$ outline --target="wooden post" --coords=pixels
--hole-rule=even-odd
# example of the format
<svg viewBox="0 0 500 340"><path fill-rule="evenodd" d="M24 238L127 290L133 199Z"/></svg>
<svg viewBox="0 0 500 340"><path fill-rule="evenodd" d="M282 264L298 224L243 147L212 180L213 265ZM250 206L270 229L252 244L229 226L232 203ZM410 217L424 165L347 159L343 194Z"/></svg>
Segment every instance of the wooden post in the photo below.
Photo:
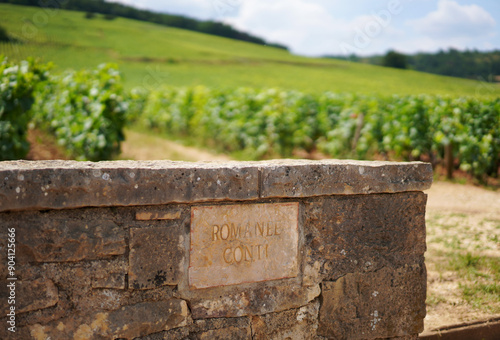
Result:
<svg viewBox="0 0 500 340"><path fill-rule="evenodd" d="M447 179L452 179L453 177L454 164L453 153L453 145L451 141L450 140L449 144L445 145L445 162L447 177Z"/></svg>
<svg viewBox="0 0 500 340"><path fill-rule="evenodd" d="M362 113L360 113L357 120L356 128L354 138L352 144L352 152L356 153L357 144L359 140L364 123L364 114Z"/></svg>

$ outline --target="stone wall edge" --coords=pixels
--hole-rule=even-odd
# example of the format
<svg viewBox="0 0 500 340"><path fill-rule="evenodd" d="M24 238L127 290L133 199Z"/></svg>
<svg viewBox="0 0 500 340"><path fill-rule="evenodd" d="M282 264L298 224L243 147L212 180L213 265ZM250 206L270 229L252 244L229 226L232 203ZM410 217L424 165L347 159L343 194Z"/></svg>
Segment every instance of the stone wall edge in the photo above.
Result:
<svg viewBox="0 0 500 340"><path fill-rule="evenodd" d="M299 198L330 195L344 195L390 193L427 190L432 185L432 167L430 163L340 160L323 160L319 161L287 159L270 161L236 162L119 161L89 162L67 161L0 161L0 211L24 210L63 209L86 207L132 206L225 201L245 201L269 198Z"/></svg>

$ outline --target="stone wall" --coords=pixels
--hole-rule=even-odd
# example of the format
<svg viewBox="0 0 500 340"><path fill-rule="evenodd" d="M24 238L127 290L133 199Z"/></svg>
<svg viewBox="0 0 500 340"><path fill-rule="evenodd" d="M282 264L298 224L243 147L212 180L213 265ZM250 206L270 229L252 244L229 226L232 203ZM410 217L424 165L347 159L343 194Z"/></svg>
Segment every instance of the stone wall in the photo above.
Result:
<svg viewBox="0 0 500 340"><path fill-rule="evenodd" d="M161 161L145 162L120 161L116 162L0 162L0 273L1 339L367 339L390 338L414 339L423 329L426 290L425 249L425 191L432 183L432 170L429 164L380 162L284 160L265 162L189 163ZM15 238L15 258L7 252Z"/></svg>

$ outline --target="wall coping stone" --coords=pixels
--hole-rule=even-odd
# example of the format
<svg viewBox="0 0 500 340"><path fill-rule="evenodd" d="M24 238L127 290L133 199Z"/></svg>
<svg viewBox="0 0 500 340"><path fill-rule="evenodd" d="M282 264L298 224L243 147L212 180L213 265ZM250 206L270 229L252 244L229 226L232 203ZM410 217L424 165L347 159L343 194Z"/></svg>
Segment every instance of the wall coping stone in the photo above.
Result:
<svg viewBox="0 0 500 340"><path fill-rule="evenodd" d="M331 195L348 195L421 191L430 188L432 181L432 167L430 163L414 162L360 161L350 160L323 160L319 161L286 159L282 160L243 162L232 161L226 162L131 161L80 162L76 161L0 161L0 211L24 210L61 209L88 207L155 205L174 203L187 203L229 200L234 201L256 200L270 198L298 198Z"/></svg>

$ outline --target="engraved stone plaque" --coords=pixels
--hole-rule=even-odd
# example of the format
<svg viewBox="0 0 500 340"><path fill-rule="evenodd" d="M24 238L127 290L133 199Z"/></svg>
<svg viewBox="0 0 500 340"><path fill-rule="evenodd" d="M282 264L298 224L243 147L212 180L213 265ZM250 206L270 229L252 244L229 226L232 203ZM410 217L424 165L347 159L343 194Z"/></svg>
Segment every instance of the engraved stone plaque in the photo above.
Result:
<svg viewBox="0 0 500 340"><path fill-rule="evenodd" d="M191 238L189 276L189 284L191 288L203 288L296 277L298 273L298 202L290 203L252 204L208 206L191 207Z"/></svg>

